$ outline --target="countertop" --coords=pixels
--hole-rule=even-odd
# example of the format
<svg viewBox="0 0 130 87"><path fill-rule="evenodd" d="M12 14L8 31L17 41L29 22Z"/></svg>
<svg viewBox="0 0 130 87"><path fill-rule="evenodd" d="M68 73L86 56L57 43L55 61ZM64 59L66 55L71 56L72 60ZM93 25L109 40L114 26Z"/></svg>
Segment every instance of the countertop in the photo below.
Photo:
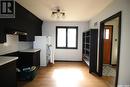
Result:
<svg viewBox="0 0 130 87"><path fill-rule="evenodd" d="M41 50L39 49L24 49L26 50L22 50L18 52L26 52L33 53Z"/></svg>
<svg viewBox="0 0 130 87"><path fill-rule="evenodd" d="M10 62L14 61L18 59L18 57L14 57L6 56L0 56L0 66L1 66Z"/></svg>

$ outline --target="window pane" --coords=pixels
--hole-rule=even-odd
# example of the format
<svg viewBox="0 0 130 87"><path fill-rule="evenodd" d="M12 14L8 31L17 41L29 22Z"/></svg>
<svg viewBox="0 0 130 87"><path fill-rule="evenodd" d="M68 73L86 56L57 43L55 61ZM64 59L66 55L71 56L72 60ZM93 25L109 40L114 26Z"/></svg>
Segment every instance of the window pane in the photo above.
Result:
<svg viewBox="0 0 130 87"><path fill-rule="evenodd" d="M109 39L109 29L106 29L105 34L105 39Z"/></svg>
<svg viewBox="0 0 130 87"><path fill-rule="evenodd" d="M58 32L57 30L58 33L57 36L58 34L57 39L57 47L66 47L66 29L62 28L58 28Z"/></svg>
<svg viewBox="0 0 130 87"><path fill-rule="evenodd" d="M71 29L73 28L69 29L68 30L68 47L76 47L76 29Z"/></svg>

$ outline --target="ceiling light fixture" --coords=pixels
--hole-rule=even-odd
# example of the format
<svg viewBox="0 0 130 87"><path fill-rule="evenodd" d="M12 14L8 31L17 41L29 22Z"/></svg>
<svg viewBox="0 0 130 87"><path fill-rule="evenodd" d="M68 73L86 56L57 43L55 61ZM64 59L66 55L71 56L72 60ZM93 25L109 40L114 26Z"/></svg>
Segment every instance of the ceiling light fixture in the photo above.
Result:
<svg viewBox="0 0 130 87"><path fill-rule="evenodd" d="M54 10L53 12L52 10L52 17L55 17L59 19L60 18L64 18L65 16L65 12L61 11L62 10L58 7L57 6Z"/></svg>

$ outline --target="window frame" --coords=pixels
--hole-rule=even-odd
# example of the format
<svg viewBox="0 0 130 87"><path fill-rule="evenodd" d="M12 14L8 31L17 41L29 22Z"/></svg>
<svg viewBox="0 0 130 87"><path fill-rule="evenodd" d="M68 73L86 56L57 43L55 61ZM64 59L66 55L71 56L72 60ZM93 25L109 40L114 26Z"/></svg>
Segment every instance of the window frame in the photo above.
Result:
<svg viewBox="0 0 130 87"><path fill-rule="evenodd" d="M78 49L78 26L56 26L56 49ZM66 30L66 46L64 47L58 47L57 44L58 39L57 41L58 35L58 28L65 28ZM76 30L76 47L68 47L68 29L72 29L70 28L75 28Z"/></svg>

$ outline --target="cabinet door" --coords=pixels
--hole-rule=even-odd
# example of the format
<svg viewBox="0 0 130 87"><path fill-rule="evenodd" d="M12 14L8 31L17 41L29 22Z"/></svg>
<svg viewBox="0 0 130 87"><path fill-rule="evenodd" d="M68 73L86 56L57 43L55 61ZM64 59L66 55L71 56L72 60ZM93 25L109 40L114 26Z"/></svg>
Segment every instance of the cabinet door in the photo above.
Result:
<svg viewBox="0 0 130 87"><path fill-rule="evenodd" d="M20 5L21 4L16 3L16 16L17 28L21 29L22 30L28 34L27 36L21 36L20 34L19 39L19 41L34 41L34 36L39 35L41 35L42 31L41 30L42 23L40 19L39 19L30 12Z"/></svg>
<svg viewBox="0 0 130 87"><path fill-rule="evenodd" d="M33 57L32 53L20 52L19 54L19 58L17 62L17 65L19 68L24 67L29 67L33 65Z"/></svg>
<svg viewBox="0 0 130 87"><path fill-rule="evenodd" d="M9 63L8 63L4 65L0 66L0 87L17 87L16 78L16 62L14 61Z"/></svg>
<svg viewBox="0 0 130 87"><path fill-rule="evenodd" d="M38 66L39 68L40 64L40 51L36 52L33 54L33 65Z"/></svg>
<svg viewBox="0 0 130 87"><path fill-rule="evenodd" d="M34 15L19 4L16 2L15 5L16 6L15 9L16 9L15 14L15 18L10 18L0 19L0 43L2 43L6 42L6 33L8 32L15 31L19 31L28 33L28 34L25 39L25 36L20 36L19 40L22 41L34 41L34 36L41 36L42 34L42 30L41 25L42 27L42 21Z"/></svg>
<svg viewBox="0 0 130 87"><path fill-rule="evenodd" d="M32 53L26 52L20 52L19 55L19 59L18 60L17 65L20 69L20 67L24 67L37 66L39 67L40 65L40 51Z"/></svg>
<svg viewBox="0 0 130 87"><path fill-rule="evenodd" d="M30 42L34 41L34 36L30 34L26 35L19 35L19 41L32 41Z"/></svg>
<svg viewBox="0 0 130 87"><path fill-rule="evenodd" d="M0 30L0 43L2 43L6 42L6 35L3 30Z"/></svg>
<svg viewBox="0 0 130 87"><path fill-rule="evenodd" d="M4 19L0 19L0 43L2 43L6 42L6 37L5 30L5 26L4 28L5 23L6 23Z"/></svg>

